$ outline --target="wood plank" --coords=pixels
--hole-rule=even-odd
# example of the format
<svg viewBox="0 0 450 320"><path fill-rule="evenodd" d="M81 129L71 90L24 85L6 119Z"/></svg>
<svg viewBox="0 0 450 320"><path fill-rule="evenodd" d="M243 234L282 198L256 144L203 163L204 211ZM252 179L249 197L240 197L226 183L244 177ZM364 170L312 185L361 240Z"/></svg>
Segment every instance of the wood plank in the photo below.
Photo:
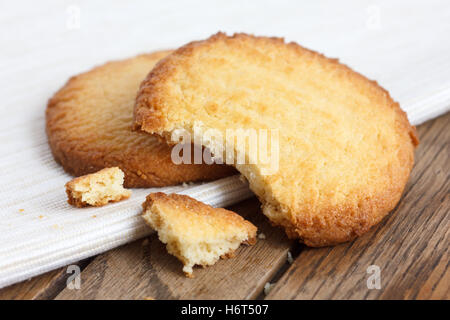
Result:
<svg viewBox="0 0 450 320"><path fill-rule="evenodd" d="M449 180L450 164L449 157L450 125L450 113L419 127L419 134L422 142L416 152L416 164L402 199L396 209L378 226L362 237L352 242L334 247L315 249L309 248L302 251L293 264L276 284L266 298L271 299L449 299L450 281L448 249L450 232L449 211L450 205L449 196L450 184ZM367 289L367 280L369 276L366 269L371 265L380 266L381 276L381 289Z"/></svg>
<svg viewBox="0 0 450 320"><path fill-rule="evenodd" d="M67 273L67 267L56 269L30 279L17 283L5 288L0 289L0 300L43 300L54 299L66 285L66 279L73 273ZM82 271L93 258L88 258L73 264L78 265Z"/></svg>
<svg viewBox="0 0 450 320"><path fill-rule="evenodd" d="M73 272L67 273L67 267L63 267L32 278L10 286L0 289L0 300L37 300L52 299L57 296L66 285L66 281ZM82 271L92 259L91 257L73 264L79 266Z"/></svg>
<svg viewBox="0 0 450 320"><path fill-rule="evenodd" d="M116 249L97 257L81 274L81 290L63 290L56 299L143 299L147 298L164 299L244 299L255 298L262 291L265 284L273 277L275 272L286 262L287 253L294 243L286 238L282 230L270 226L266 218L261 214L259 202L254 198L229 208L249 219L258 227L258 231L265 234L266 240L259 239L256 245L249 247L241 246L234 258L220 261L213 266L204 269L196 268L193 279L187 278L182 273L182 264L175 258L167 253L164 245L153 235L144 240L140 240Z"/></svg>
<svg viewBox="0 0 450 320"><path fill-rule="evenodd" d="M59 285L65 278L65 268L60 268L22 282L0 289L0 300L25 300L48 299L52 299L60 290L56 289Z"/></svg>

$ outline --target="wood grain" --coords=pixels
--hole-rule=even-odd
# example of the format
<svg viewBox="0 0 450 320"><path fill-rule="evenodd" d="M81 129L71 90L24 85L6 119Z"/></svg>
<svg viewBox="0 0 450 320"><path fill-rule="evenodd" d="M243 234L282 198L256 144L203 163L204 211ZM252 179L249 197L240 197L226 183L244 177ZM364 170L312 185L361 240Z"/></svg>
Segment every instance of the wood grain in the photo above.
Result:
<svg viewBox="0 0 450 320"><path fill-rule="evenodd" d="M352 242L334 247L315 249L308 248L302 251L294 263L275 285L267 297L269 299L449 299L450 281L448 249L450 232L449 211L450 205L449 198L450 182L449 178L450 166L449 156L450 126L450 113L420 127L418 132L422 142L416 152L416 164L401 201L397 207L383 222L368 233ZM367 288L368 273L367 268L371 265L380 266L381 276L381 290Z"/></svg>
<svg viewBox="0 0 450 320"><path fill-rule="evenodd" d="M58 292L53 291L56 289L57 291L58 285L64 277L65 272L65 268L59 268L61 269L54 270L44 274L22 282L13 285L0 290L0 300L27 300L46 299L53 298ZM52 296L51 291L55 294Z"/></svg>
<svg viewBox="0 0 450 320"><path fill-rule="evenodd" d="M43 300L52 299L57 296L62 289L66 286L66 280L72 273L67 273L67 267L63 267L46 273L10 286L5 288L0 289L0 300ZM93 258L89 258L73 264L79 266L82 271Z"/></svg>
<svg viewBox="0 0 450 320"><path fill-rule="evenodd" d="M71 290L65 289L58 295L56 299L143 299L147 298L166 299L253 299L262 291L265 284L286 261L288 251L294 243L288 240L280 229L271 227L268 223L266 218L261 214L259 202L254 198L230 208L251 221L258 227L258 231L265 234L266 240L259 239L256 245L249 247L241 246L234 258L220 261L211 267L194 269L194 279L186 278L182 272L182 264L175 258L167 253L164 245L158 240L156 235L151 236L145 240L140 240L111 251L96 258L82 273L80 290Z"/></svg>

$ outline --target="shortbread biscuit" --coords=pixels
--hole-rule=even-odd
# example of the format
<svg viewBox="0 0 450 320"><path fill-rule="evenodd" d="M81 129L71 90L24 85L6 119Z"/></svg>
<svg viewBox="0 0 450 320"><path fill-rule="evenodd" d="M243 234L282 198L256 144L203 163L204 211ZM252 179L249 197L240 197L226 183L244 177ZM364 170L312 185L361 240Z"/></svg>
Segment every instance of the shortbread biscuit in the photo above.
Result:
<svg viewBox="0 0 450 320"><path fill-rule="evenodd" d="M140 87L135 108L135 126L147 132L161 135L170 141L171 133L183 128L192 135L203 136L203 144L216 151L233 148L229 153L244 154L248 164L235 164L236 168L243 174L262 203L263 212L274 224L283 226L289 237L296 238L310 246L325 246L350 240L364 233L381 220L398 203L413 166L415 146L419 143L414 128L410 125L406 115L383 88L335 60L304 48L295 43L285 43L283 39L262 37L239 34L230 37L220 33L204 41L192 42L182 47L164 59L152 70ZM264 129L279 134L279 154L278 171L268 174L267 166L250 162L249 148L236 144L220 143L204 134L210 129L217 129L224 137L229 129Z"/></svg>
<svg viewBox="0 0 450 320"><path fill-rule="evenodd" d="M148 134L131 131L134 102L140 83L156 63L170 52L168 50L154 53L141 55L127 60L111 62L70 79L67 84L50 99L46 112L48 140L55 159L71 174L78 176L94 172L106 167L119 166L125 173L125 187L151 187L177 184L186 181L211 180L226 176L234 172L234 168L222 165L192 164L174 164L171 159L171 148Z"/></svg>
<svg viewBox="0 0 450 320"><path fill-rule="evenodd" d="M222 258L232 257L235 251L241 243L252 244L256 243L256 236L257 228L251 223L232 211L220 208L214 208L185 195L157 193L149 194L143 204L143 217L147 224L157 231L160 240L167 245L168 252L180 259L184 265L183 270L187 276L192 276L193 266L198 265L205 266L212 265Z"/></svg>
<svg viewBox="0 0 450 320"><path fill-rule="evenodd" d="M117 167L103 169L97 172L76 178L70 181L66 185L66 192L68 196L68 203L77 207L96 206L103 206L110 202L117 202L129 198L131 194L131 191L124 188L123 189L124 173Z"/></svg>

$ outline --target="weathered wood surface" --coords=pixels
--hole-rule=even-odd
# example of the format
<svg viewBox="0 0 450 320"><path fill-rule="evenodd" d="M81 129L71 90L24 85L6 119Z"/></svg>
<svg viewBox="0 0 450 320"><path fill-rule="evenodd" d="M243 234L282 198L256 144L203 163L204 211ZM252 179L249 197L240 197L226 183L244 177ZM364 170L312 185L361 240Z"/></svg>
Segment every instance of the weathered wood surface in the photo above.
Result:
<svg viewBox="0 0 450 320"><path fill-rule="evenodd" d="M65 289L58 295L56 299L144 299L148 298L161 299L254 299L262 290L266 282L270 280L274 274L287 260L287 252L294 243L287 240L282 231L269 225L266 218L260 213L259 204L257 200L253 198L231 208L254 223L265 236L264 240L259 239L255 246L249 247L241 246L234 258L220 261L212 267L194 269L194 279L186 278L182 272L182 264L175 258L167 253L165 247L158 239L156 235L151 236L145 240L140 240L102 255L95 259L82 273L81 283L81 290L73 290Z"/></svg>
<svg viewBox="0 0 450 320"><path fill-rule="evenodd" d="M54 299L66 285L68 278L73 275L73 271L68 269L66 266L46 273L41 275L10 286L6 288L0 289L0 300L35 300ZM82 270L89 264L92 258L90 258L74 263Z"/></svg>
<svg viewBox="0 0 450 320"><path fill-rule="evenodd" d="M81 273L81 290L70 290L65 287L65 268L60 269L21 283L0 290L0 299L37 299L42 298L73 299L170 299L174 298L213 299L251 299L264 297L263 290L265 282L276 282L266 299L276 299L450 299L450 277L448 252L450 227L449 217L450 113L418 127L421 144L416 153L416 164L402 199L396 209L378 226L362 237L350 243L328 248L314 249L303 247L291 266L286 264L286 255L289 250L298 249L298 244L288 241L279 229L271 227L261 213L257 199L248 200L231 208L255 223L266 236L253 247L241 247L235 258L221 261L214 266L203 269L195 268L194 279L185 278L181 271L181 263L167 253L155 235L110 251L93 259ZM367 288L367 268L371 265L380 266L381 290Z"/></svg>
<svg viewBox="0 0 450 320"><path fill-rule="evenodd" d="M10 299L19 300L51 299L59 293L54 290L59 287L59 285L64 278L65 268L59 268L61 269L54 270L34 278L21 282L0 290L0 300L8 300Z"/></svg>

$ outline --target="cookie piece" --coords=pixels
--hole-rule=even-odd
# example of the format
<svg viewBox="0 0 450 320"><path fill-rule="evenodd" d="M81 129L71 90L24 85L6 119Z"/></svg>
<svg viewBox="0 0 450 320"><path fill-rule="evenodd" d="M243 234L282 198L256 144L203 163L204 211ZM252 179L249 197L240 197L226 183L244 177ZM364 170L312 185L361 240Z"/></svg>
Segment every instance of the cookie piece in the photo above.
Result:
<svg viewBox="0 0 450 320"><path fill-rule="evenodd" d="M131 130L135 97L141 82L156 63L171 51L163 51L141 55L127 60L111 62L70 79L49 101L46 113L46 127L49 143L55 159L68 173L78 176L94 172L106 167L119 166L125 173L125 187L154 187L177 184L187 181L212 180L235 173L234 168L222 165L192 164L183 164L177 165L171 161L171 148L155 137Z"/></svg>
<svg viewBox="0 0 450 320"><path fill-rule="evenodd" d="M251 223L232 211L220 208L214 208L185 195L157 193L149 194L143 204L143 217L147 224L157 231L160 240L167 245L167 251L176 257L184 263L183 270L187 276L192 277L193 265L211 266L221 258L232 257L235 250L239 247L241 243L252 244L256 243L256 234L257 228Z"/></svg>
<svg viewBox="0 0 450 320"><path fill-rule="evenodd" d="M400 198L413 166L415 146L419 143L414 128L410 125L406 115L383 88L339 62L304 48L295 43L285 43L283 39L238 34L231 36L219 33L206 40L189 43L168 56L154 68L140 87L135 108L135 126L147 132L160 134L170 141L172 132L183 129L198 137L203 136L202 144L211 148L216 154L225 149L232 154L243 154L247 160L245 164L233 163L248 180L251 188L261 200L264 214L275 224L283 226L289 237L296 238L310 246L323 246L345 242L365 233L395 207ZM278 141L279 157L274 172L259 158L256 164L251 164L252 156L247 146L211 139L205 132L216 129L225 137L227 130L249 129L258 132L264 128L275 137L274 147Z"/></svg>
<svg viewBox="0 0 450 320"><path fill-rule="evenodd" d="M68 196L68 203L77 207L96 206L103 206L110 202L117 202L129 198L131 194L131 191L124 188L123 189L124 173L117 167L103 169L97 172L76 178L70 181L66 185L66 192Z"/></svg>

